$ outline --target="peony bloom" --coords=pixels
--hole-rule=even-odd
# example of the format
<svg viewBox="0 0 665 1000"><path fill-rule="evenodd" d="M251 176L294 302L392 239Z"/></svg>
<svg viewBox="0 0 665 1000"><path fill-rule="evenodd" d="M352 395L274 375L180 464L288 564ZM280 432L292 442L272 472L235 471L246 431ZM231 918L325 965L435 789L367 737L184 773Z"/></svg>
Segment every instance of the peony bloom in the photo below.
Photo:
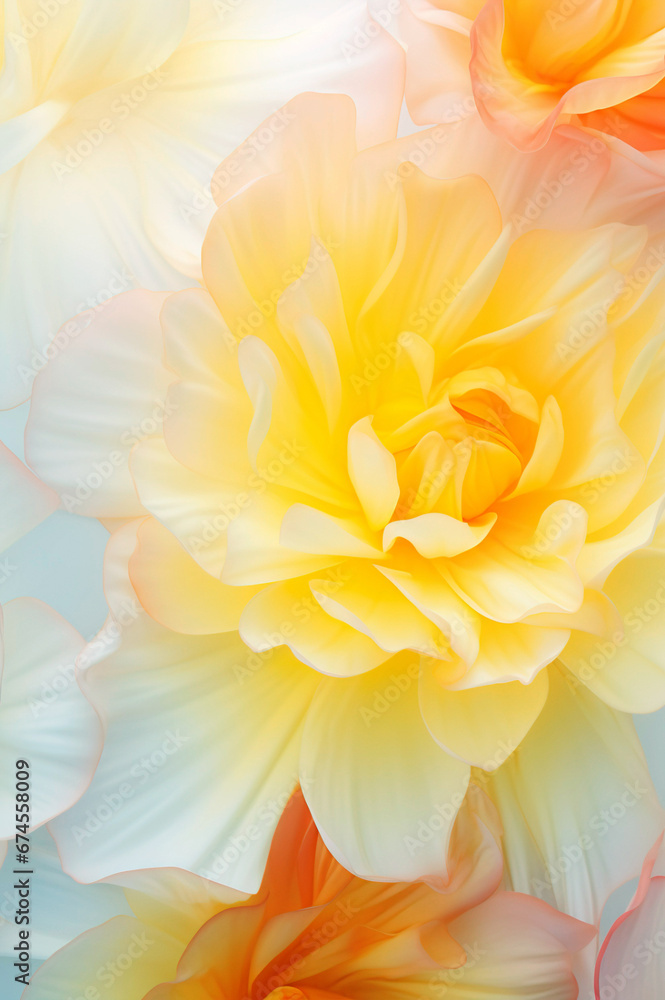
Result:
<svg viewBox="0 0 665 1000"><path fill-rule="evenodd" d="M619 995L626 1000L647 1000L660 994L665 976L665 855L662 833L645 859L637 890L626 911L615 922L608 933L598 956L595 973L595 1000L615 1000Z"/></svg>
<svg viewBox="0 0 665 1000"><path fill-rule="evenodd" d="M191 659L228 665L207 678L195 698L221 699L235 726L208 720L224 761L242 745L241 719L264 741L279 794L294 776L283 763L303 741L304 792L332 852L358 875L408 879L432 872L474 766L493 772L525 738L548 700L549 665L560 656L571 677L620 711L650 711L665 703L662 643L665 562L649 545L663 506L660 416L662 291L627 281L644 247L644 231L616 224L582 232L511 232L488 185L476 176L440 181L396 160L392 147L356 154L351 101L305 95L286 107L294 120L261 160L233 180L206 237L202 266L207 288L167 295L137 291L121 296L37 379L27 436L28 460L71 510L108 520L144 518L118 530L107 555L109 602L135 594L151 619L128 631L113 663L91 673L106 719L122 717L119 706L135 684L171 684L180 711ZM358 848L340 821L341 811L369 818L373 803L398 794L404 799L381 836ZM451 803L438 836L421 852L408 853L408 833L441 802ZM228 816L257 811L267 790L236 786ZM345 724L348 731L335 748L336 774L326 773L331 738ZM635 601L657 608L637 630L631 623ZM364 775L359 760L382 763L382 775ZM239 859L238 886L248 876L250 854ZM103 837L83 849L97 865ZM636 561L640 568L640 596L628 576ZM208 851L202 828L195 858ZM346 785L358 768L352 802Z"/></svg>
<svg viewBox="0 0 665 1000"><path fill-rule="evenodd" d="M637 149L648 153L665 150L664 102L665 96L665 13L658 3L637 1L623 3L596 4L582 0L561 0L537 2L520 0L408 0L392 18L386 18L381 0L372 5L376 19L398 35L408 51L407 98L417 121L449 121L473 111L469 82L478 108L487 126L522 150L536 150L547 142L556 125L572 123L618 138Z"/></svg>
<svg viewBox="0 0 665 1000"><path fill-rule="evenodd" d="M365 141L380 141L394 134L402 93L401 55L392 41L368 32L369 17L363 0L317 3L315 15L307 2L284 2L273 11L253 0L20 0L3 6L0 60L0 315L6 355L0 382L0 406L10 407L28 398L36 373L95 316L111 296L136 286L179 289L198 280L201 242L214 207L209 185L214 168L265 118L296 93L309 88L353 93L362 111ZM65 319L85 311L88 315L61 331L57 345L50 342ZM273 133L285 124L277 117L266 124Z"/></svg>
<svg viewBox="0 0 665 1000"><path fill-rule="evenodd" d="M299 793L288 804L274 838L262 886L255 896L235 903L231 894L199 878L173 872L138 873L137 887L126 893L136 916L117 917L79 937L38 970L24 996L25 1000L62 1000L104 987L110 1000L191 1000L224 996L225 1000L352 1000L380 996L444 996L456 1000L469 993L492 1000L507 996L572 1000L579 994L572 967L573 955L595 935L595 927L562 914L529 896L496 890L502 873L496 816L477 788L473 808L467 807L459 817L450 850L448 878L438 891L422 884L381 884L364 882L343 869L328 852Z"/></svg>

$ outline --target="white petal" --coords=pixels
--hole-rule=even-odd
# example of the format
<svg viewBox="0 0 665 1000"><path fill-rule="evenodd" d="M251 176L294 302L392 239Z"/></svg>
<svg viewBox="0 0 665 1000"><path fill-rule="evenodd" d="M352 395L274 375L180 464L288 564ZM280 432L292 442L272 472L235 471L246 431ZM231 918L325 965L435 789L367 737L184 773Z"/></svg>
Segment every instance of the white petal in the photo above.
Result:
<svg viewBox="0 0 665 1000"><path fill-rule="evenodd" d="M611 891L636 874L636 858L642 857L662 828L664 819L632 721L628 716L612 711L581 685L570 684L555 666L550 672L550 694L537 722L512 756L486 783L486 788L499 808L505 832L506 875L513 889L536 895L577 918L597 923Z"/></svg>
<svg viewBox="0 0 665 1000"><path fill-rule="evenodd" d="M162 366L163 344L158 314L165 295L136 290L111 300L86 330L67 342L66 349L57 354L36 380L26 434L26 457L41 478L57 491L67 511L94 516L128 517L142 512L127 462L133 446L161 429L165 411L165 391L173 376Z"/></svg>
<svg viewBox="0 0 665 1000"><path fill-rule="evenodd" d="M253 655L234 633L203 637L174 634L139 614L120 629L121 639L109 657L109 643L99 643L97 662L87 667L84 688L105 719L105 747L92 784L78 804L51 826L66 871L86 882L124 871L147 867L181 867L244 891L257 891L275 824L298 778L298 758L302 721L318 681L316 675L282 650L267 656ZM112 538L108 554L107 596L112 609L135 599L127 583L126 562L135 544L136 525L129 525Z"/></svg>
<svg viewBox="0 0 665 1000"><path fill-rule="evenodd" d="M6 446L0 442L0 508L2 512L2 520L0 524L0 553L39 524L60 505L58 496L35 476L30 471Z"/></svg>
<svg viewBox="0 0 665 1000"><path fill-rule="evenodd" d="M101 750L101 727L95 712L82 693L76 680L75 661L84 646L84 640L70 625L48 606L32 598L18 598L4 606L4 666L2 680L0 711L0 752L3 770L9 777L3 783L0 801L0 836L9 837L15 833L14 797L15 793L13 776L16 760L25 760L30 764L31 802L30 827L36 827L69 808L84 791L90 781Z"/></svg>

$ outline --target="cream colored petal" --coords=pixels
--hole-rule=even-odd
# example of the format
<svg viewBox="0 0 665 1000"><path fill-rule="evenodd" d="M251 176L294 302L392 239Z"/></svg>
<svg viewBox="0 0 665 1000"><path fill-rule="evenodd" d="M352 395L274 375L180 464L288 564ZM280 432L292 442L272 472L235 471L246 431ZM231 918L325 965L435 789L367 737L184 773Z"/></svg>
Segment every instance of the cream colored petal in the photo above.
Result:
<svg viewBox="0 0 665 1000"><path fill-rule="evenodd" d="M24 994L26 1000L67 1000L71 996L85 995L85 990L98 992L101 985L108 1000L142 1000L155 983L173 978L183 946L169 934L145 924L131 916L117 916L82 935L55 955L37 970Z"/></svg>
<svg viewBox="0 0 665 1000"><path fill-rule="evenodd" d="M603 638L575 631L561 658L571 672L595 694L613 708L627 712L652 712L665 705L665 657L663 651L663 641L665 637L665 559L661 553L642 550L623 560L610 574L603 589L616 606L622 618L622 627Z"/></svg>
<svg viewBox="0 0 665 1000"><path fill-rule="evenodd" d="M506 892L500 892L453 923L449 930L467 949L467 963L458 973L444 971L437 979L440 988L444 987L450 1000L464 1000L471 996L476 1000L491 1000L502 993L514 1000L578 1000L579 990L573 969L574 955L593 939L596 929L593 925L565 915L526 894Z"/></svg>
<svg viewBox="0 0 665 1000"><path fill-rule="evenodd" d="M636 873L635 859L649 848L662 828L663 816L631 718L607 707L575 679L552 667L548 699L536 723L509 760L483 784L500 811L505 832L506 884L519 891L535 895L577 918L596 923L611 892Z"/></svg>
<svg viewBox="0 0 665 1000"><path fill-rule="evenodd" d="M176 460L161 437L154 436L135 445L131 455L130 466L137 493L143 505L142 512L148 511L170 531L205 571L218 578L224 565L228 527L241 510L235 498L240 495L225 488L219 481L196 473Z"/></svg>
<svg viewBox="0 0 665 1000"><path fill-rule="evenodd" d="M377 567L382 574L399 590L427 617L440 628L449 641L452 649L470 666L477 658L479 651L481 623L480 616L460 598L448 584L424 562L412 573L383 566Z"/></svg>
<svg viewBox="0 0 665 1000"><path fill-rule="evenodd" d="M290 499L274 491L263 493L257 488L254 494L249 493L239 512L231 519L227 518L227 552L222 577L223 581L235 586L243 586L286 580L337 565L340 561L340 555L308 551L306 547L290 548L282 544L282 524L292 505ZM286 538L293 534L287 529Z"/></svg>
<svg viewBox="0 0 665 1000"><path fill-rule="evenodd" d="M352 426L348 435L348 469L350 477L371 529L377 531L383 528L390 519L399 499L400 489L397 477L395 458L380 441L372 427L372 417L364 417Z"/></svg>
<svg viewBox="0 0 665 1000"><path fill-rule="evenodd" d="M362 530L362 525L351 519L336 518L324 512L303 504L293 504L285 513L281 523L280 540L285 547L314 554L323 552L333 555L363 558L381 558L383 554L380 548L375 548L376 534Z"/></svg>
<svg viewBox="0 0 665 1000"><path fill-rule="evenodd" d="M310 586L315 597L327 614L343 622L372 639L380 648L395 653L405 649L413 649L434 657L449 658L447 639L444 634L375 567L364 561L355 560L344 563L340 587L332 587L329 582L312 580Z"/></svg>
<svg viewBox="0 0 665 1000"><path fill-rule="evenodd" d="M381 648L367 630L360 631L350 615L343 617L333 603L332 611L338 611L335 617L328 611L327 602L344 587L349 575L345 563L330 568L324 575L305 577L273 584L264 588L252 598L242 613L239 627L240 635L250 648L259 651L267 651L280 646L287 646L298 659L316 671L335 676L346 677L370 671L393 654Z"/></svg>
<svg viewBox="0 0 665 1000"><path fill-rule="evenodd" d="M137 546L129 562L130 579L143 608L157 621L174 631L189 634L211 634L237 630L241 612L258 588L230 587L208 573L188 554L174 535L153 518L148 518L140 526L137 537Z"/></svg>
<svg viewBox="0 0 665 1000"><path fill-rule="evenodd" d="M525 685L515 681L456 691L448 690L438 683L431 669L424 669L420 681L420 705L424 721L433 737L446 751L461 760L490 772L496 770L518 746L538 717L547 697L548 688L547 671L542 669L530 684Z"/></svg>
<svg viewBox="0 0 665 1000"><path fill-rule="evenodd" d="M395 881L408 881L438 875L445 867L451 824L464 797L469 775L468 766L447 755L430 737L421 719L417 699L417 663L405 653L386 666L351 679L325 679L312 705L303 736L301 768L313 781L302 789L326 845L345 868L365 878Z"/></svg>
<svg viewBox="0 0 665 1000"><path fill-rule="evenodd" d="M514 622L536 613L559 611L576 612L583 601L583 587L573 564L586 534L586 514L578 505L559 500L545 511L533 533L526 530L511 535L494 532L478 547L439 565L441 574L469 605L484 616L500 622Z"/></svg>

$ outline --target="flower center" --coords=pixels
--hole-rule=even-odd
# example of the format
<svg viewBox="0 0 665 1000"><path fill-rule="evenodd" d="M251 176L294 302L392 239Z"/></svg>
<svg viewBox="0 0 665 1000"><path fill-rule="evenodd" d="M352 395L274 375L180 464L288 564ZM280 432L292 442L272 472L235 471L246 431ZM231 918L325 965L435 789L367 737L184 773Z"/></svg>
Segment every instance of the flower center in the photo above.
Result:
<svg viewBox="0 0 665 1000"><path fill-rule="evenodd" d="M395 457L401 496L391 520L399 520L433 512L446 514L460 520L471 520L486 512L515 487L533 450L539 419L539 409L533 397L519 386L512 384L497 371L487 369L465 373L447 380L431 394L430 404L418 414L392 430L378 424L376 432Z"/></svg>

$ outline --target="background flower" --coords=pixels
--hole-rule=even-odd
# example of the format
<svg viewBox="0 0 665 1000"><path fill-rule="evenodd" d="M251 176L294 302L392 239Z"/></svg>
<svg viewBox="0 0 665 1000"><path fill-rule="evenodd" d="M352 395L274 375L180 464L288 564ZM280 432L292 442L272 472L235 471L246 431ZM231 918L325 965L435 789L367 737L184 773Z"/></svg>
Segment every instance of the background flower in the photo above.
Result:
<svg viewBox="0 0 665 1000"><path fill-rule="evenodd" d="M284 3L276 16L252 0L150 0L139 4L126 0L22 0L5 6L0 64L0 311L6 355L0 382L0 406L10 407L28 398L36 372L82 330L112 295L136 286L174 289L197 283L201 241L214 207L209 185L214 168L270 113L302 89L350 91L361 109L365 142L380 141L394 134L402 92L401 56L388 38L366 33L370 22L364 2L322 3L314 19L306 3ZM57 345L50 342L63 322L76 314L85 314L61 332ZM284 124L275 118L254 153Z"/></svg>
<svg viewBox="0 0 665 1000"><path fill-rule="evenodd" d="M595 986L596 1000L620 994L630 1000L642 1000L658 993L662 983L665 969L665 932L664 928L665 902L665 872L663 862L662 833L645 859L637 890L626 911L615 921L606 937L596 963Z"/></svg>
<svg viewBox="0 0 665 1000"><path fill-rule="evenodd" d="M665 76L665 17L657 5L643 0L603 5L583 4L569 8L564 4L551 7L546 3L524 3L519 0L489 0L478 16L471 31L472 58L470 68L474 90L482 116L490 127L501 128L519 148L536 148L546 142L552 129L564 116L577 117L581 123L608 133L644 150L662 150L665 138L662 126L662 101L665 94L662 81Z"/></svg>
<svg viewBox="0 0 665 1000"><path fill-rule="evenodd" d="M203 880L165 872L157 873L143 892L127 893L137 918L117 918L79 938L58 954L39 972L24 995L27 1000L53 1000L96 983L106 973L108 996L131 1000L222 995L232 1000L248 997L294 998L363 997L390 994L405 997L429 992L458 998L471 989L489 999L510 993L534 1000L544 995L561 1000L578 996L571 956L591 939L596 928L565 916L525 895L494 891L502 875L496 816L479 790L458 820L448 863L448 878L439 892L420 884L376 884L354 878L334 861L320 839L302 797L297 793L287 806L274 839L260 893L243 902L224 907L218 890ZM135 959L124 966L121 984L109 976L119 955L127 952Z"/></svg>
<svg viewBox="0 0 665 1000"><path fill-rule="evenodd" d="M453 121L474 113L474 102L488 127L521 150L535 150L546 144L556 126L575 124L617 139L650 155L654 162L661 163L665 138L662 125L663 78L665 74L665 19L657 4L646 2L596 4L588 3L535 3L518 0L454 0L407 0L392 12L383 0L374 0L370 5L376 20L399 39L407 51L407 102L416 122Z"/></svg>

